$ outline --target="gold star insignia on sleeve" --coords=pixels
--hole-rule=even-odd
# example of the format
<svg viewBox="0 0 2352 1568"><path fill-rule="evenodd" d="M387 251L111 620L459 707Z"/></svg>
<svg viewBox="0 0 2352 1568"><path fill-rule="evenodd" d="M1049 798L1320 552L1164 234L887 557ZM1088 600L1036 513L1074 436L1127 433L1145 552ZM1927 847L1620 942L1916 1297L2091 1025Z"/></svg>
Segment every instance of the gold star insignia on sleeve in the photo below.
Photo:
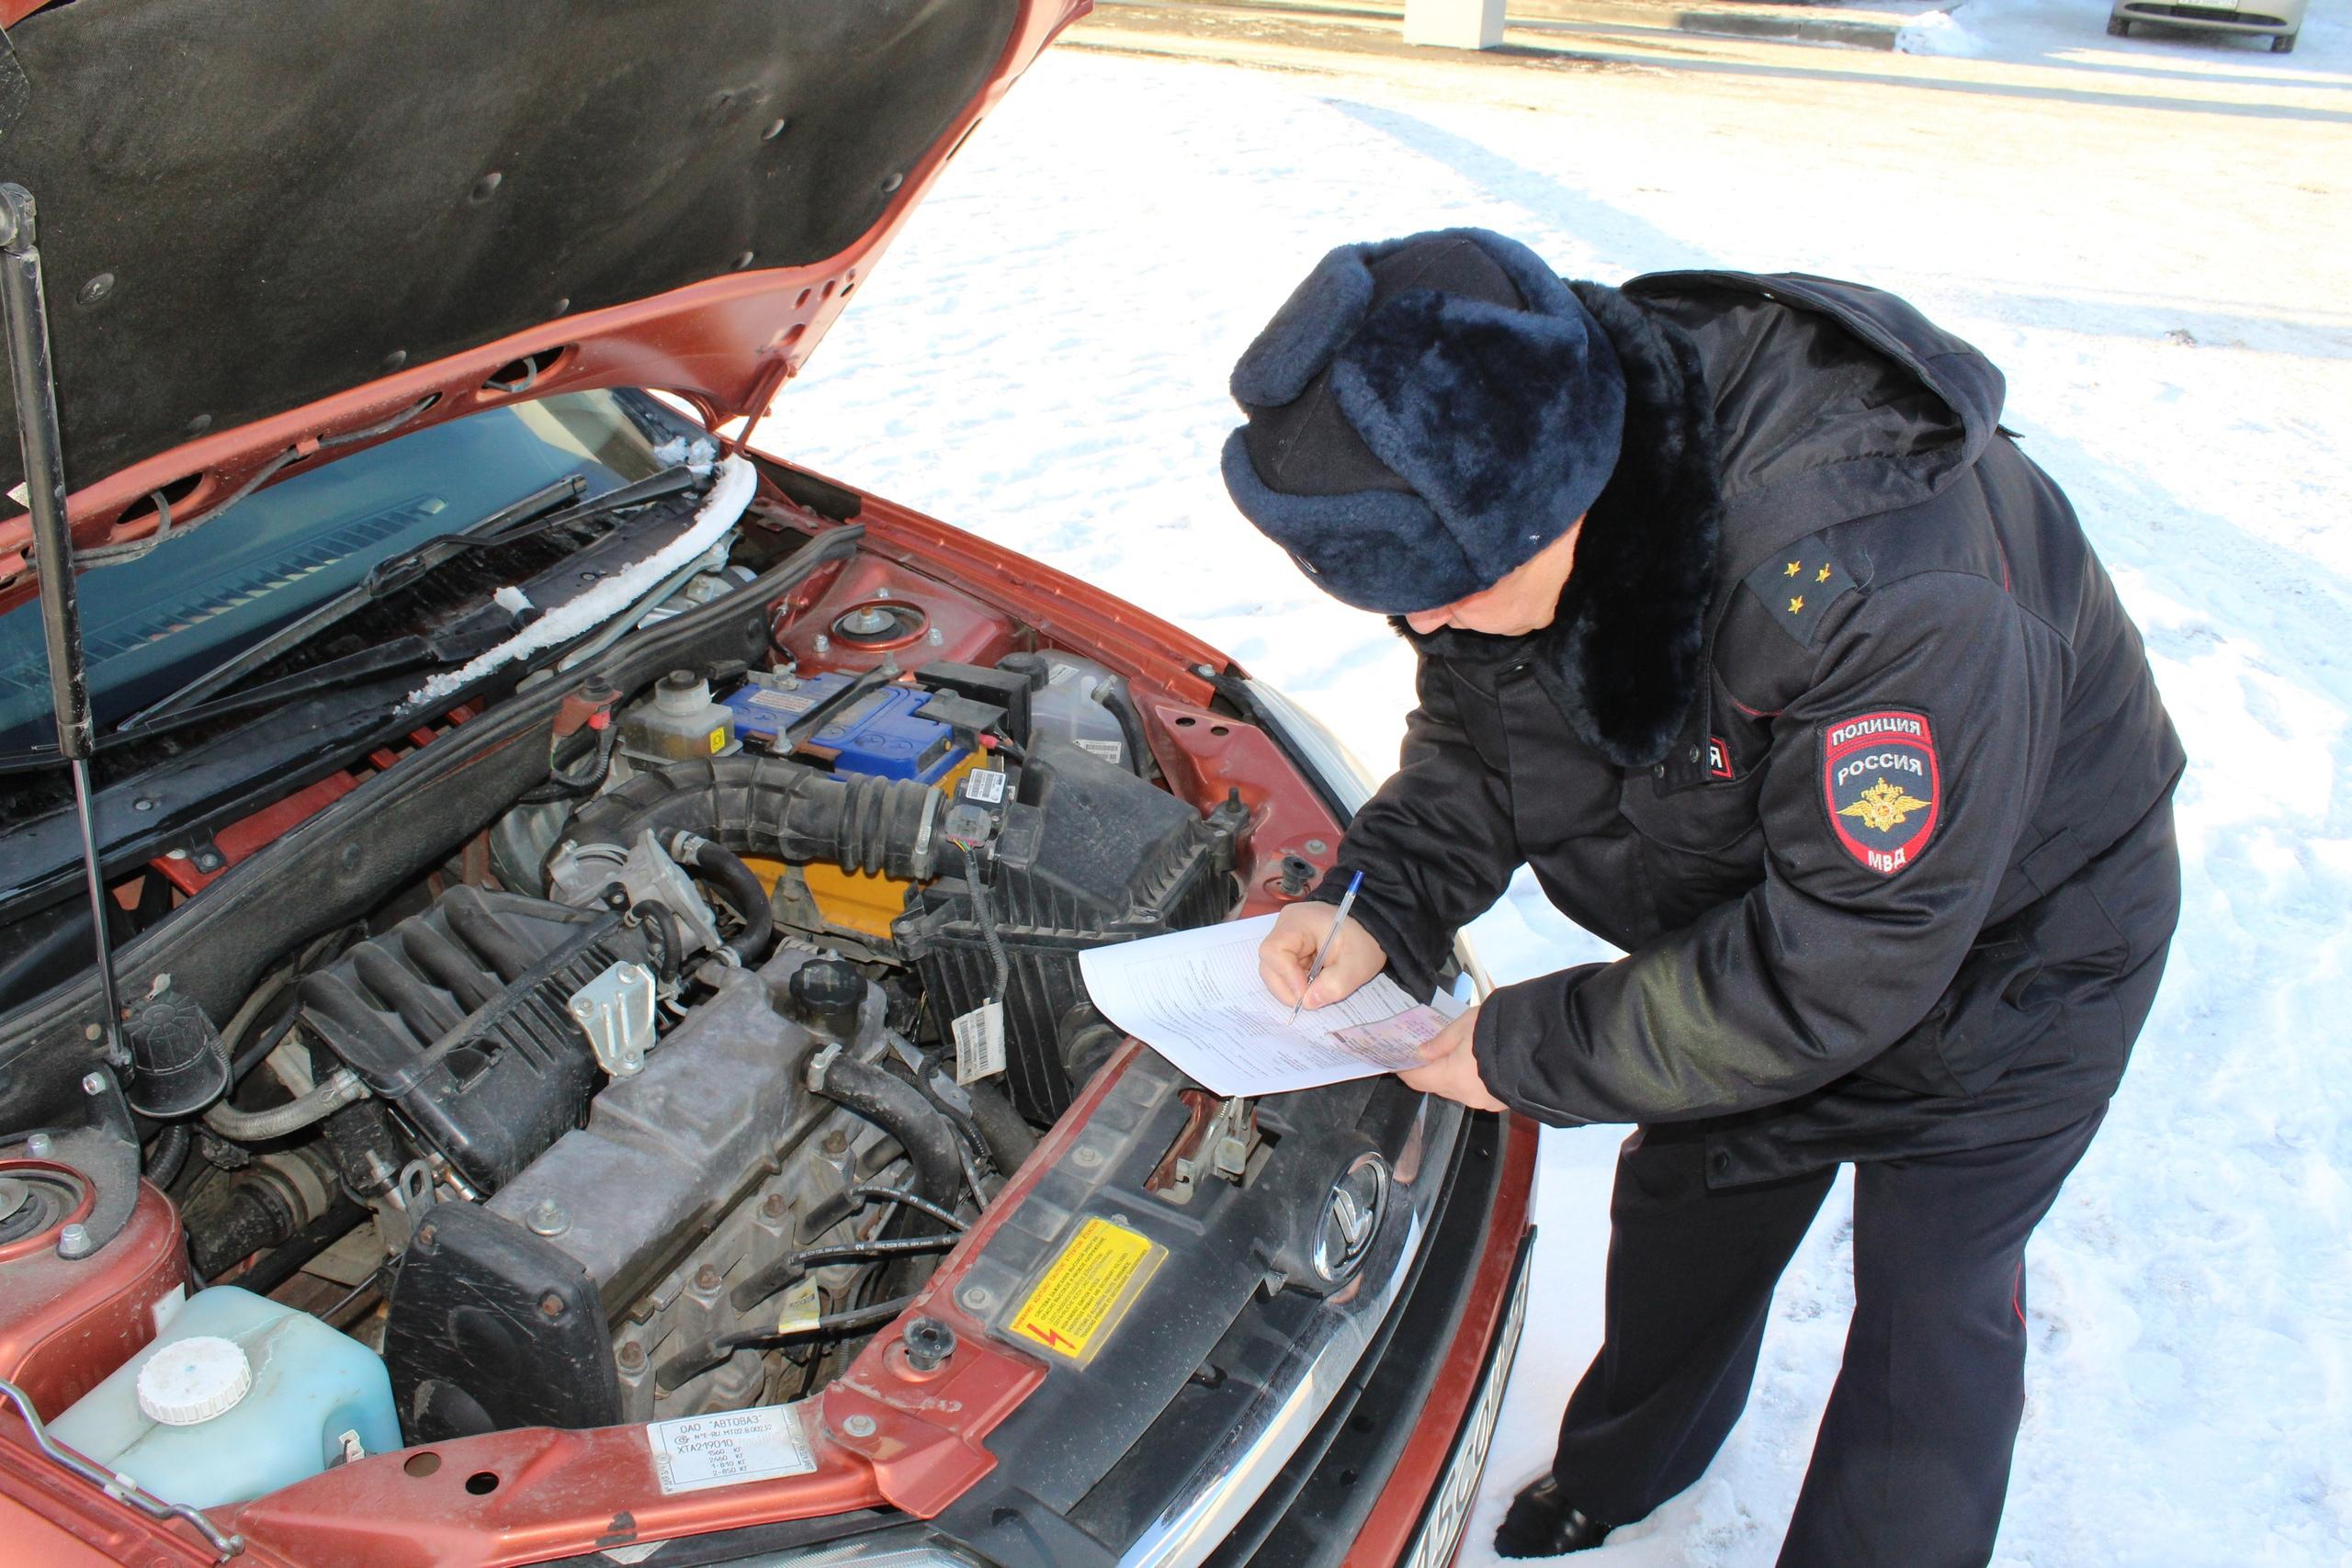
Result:
<svg viewBox="0 0 2352 1568"><path fill-rule="evenodd" d="M1743 588L1755 598L1756 611L1801 645L1810 648L1837 613L1838 603L1860 587L1826 539L1814 535L1804 538L1778 540L1768 547L1770 551L1747 568L1741 580Z"/></svg>

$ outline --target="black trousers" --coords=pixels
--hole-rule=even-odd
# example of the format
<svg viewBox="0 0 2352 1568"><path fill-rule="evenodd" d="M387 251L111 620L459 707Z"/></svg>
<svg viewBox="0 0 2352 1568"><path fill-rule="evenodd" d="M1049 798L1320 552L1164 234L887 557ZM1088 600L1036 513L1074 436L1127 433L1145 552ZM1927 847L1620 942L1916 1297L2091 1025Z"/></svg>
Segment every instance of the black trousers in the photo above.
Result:
<svg viewBox="0 0 2352 1568"><path fill-rule="evenodd" d="M2094 1134L2103 1111L2053 1134L1964 1153L1862 1163L1857 1168L1853 1244L1856 1303L1842 1363L1780 1558L1781 1568L1980 1568L1992 1556L2024 1396L2023 1247ZM1568 1403L1554 1468L1566 1496L1589 1516L1616 1524L1639 1520L1699 1478L1746 1405L1774 1286L1831 1185L1835 1170L1765 1185L1710 1191L1703 1178L1702 1141L1646 1129L1627 1139L1616 1171L1606 1292L1606 1341Z"/></svg>

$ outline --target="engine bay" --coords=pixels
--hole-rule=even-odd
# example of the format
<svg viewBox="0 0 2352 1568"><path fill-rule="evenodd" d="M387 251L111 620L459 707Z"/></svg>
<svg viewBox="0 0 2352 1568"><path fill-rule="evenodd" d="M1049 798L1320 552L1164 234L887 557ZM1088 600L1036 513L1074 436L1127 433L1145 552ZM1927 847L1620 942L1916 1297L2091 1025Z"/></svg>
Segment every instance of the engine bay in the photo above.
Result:
<svg viewBox="0 0 2352 1568"><path fill-rule="evenodd" d="M1226 919L1251 894L1302 894L1306 865L1266 838L1268 807L1173 739L1170 723L1229 735L1206 708L1176 716L1115 671L974 596L865 553L845 552L800 592L757 606L768 636L760 659L698 658L624 684L580 683L561 701L539 776L423 870L382 889L364 912L262 961L229 1007L198 1005L193 984L158 974L130 1011L142 1187L96 1303L127 1317L126 1345L153 1337L179 1294L252 1295L336 1331L380 1359L403 1446L532 1427L586 1428L728 1412L803 1399L828 1387L909 1302L1123 1040L1087 1002L1078 959L1090 947ZM41 1248L89 1192L35 1190L48 1140L0 1150L0 1276L19 1235ZM107 1372L30 1329L0 1324L0 1350L52 1418ZM763 563L710 570L678 595L673 613L736 594ZM354 1423L342 1460L381 1450Z"/></svg>
<svg viewBox="0 0 2352 1568"><path fill-rule="evenodd" d="M639 693L594 692L544 800L520 802L488 831L490 874L453 881L418 910L315 945L222 1032L237 1089L204 1115L184 1210L198 1270L221 1282L267 1286L338 1213L366 1213L293 1274L378 1283L381 1304L330 1303L330 1318L383 1354L407 1441L429 1441L520 1426L592 1427L741 1408L808 1395L897 1312L1119 1037L1084 1001L1076 960L1085 946L1221 919L1236 902L1237 800L1201 814L1138 773L1115 676L1071 655L1023 653L985 667L946 660L906 675L889 660L859 673L748 671L717 683L682 668Z"/></svg>

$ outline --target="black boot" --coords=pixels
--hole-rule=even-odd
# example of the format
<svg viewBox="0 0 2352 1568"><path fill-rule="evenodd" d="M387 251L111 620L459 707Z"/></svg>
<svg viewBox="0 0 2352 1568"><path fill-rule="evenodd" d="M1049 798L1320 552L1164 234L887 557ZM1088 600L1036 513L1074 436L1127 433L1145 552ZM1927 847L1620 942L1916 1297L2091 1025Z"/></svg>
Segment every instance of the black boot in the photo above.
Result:
<svg viewBox="0 0 2352 1568"><path fill-rule="evenodd" d="M1548 1474L1519 1491L1493 1540L1498 1555L1509 1559L1551 1557L1600 1546L1612 1527L1592 1518L1567 1503L1555 1478Z"/></svg>

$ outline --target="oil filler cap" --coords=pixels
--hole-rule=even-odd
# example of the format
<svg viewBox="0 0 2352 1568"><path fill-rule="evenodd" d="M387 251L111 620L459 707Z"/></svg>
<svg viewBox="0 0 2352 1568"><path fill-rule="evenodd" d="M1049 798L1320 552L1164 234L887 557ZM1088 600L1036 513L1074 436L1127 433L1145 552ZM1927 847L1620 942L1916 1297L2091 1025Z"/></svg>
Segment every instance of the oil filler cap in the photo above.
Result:
<svg viewBox="0 0 2352 1568"><path fill-rule="evenodd" d="M250 1364L243 1349L234 1341L220 1337L197 1336L173 1342L157 1352L140 1371L136 1382L136 1399L141 1411L156 1422L172 1426L192 1426L213 1418L233 1408L250 1390L252 1380Z"/></svg>
<svg viewBox="0 0 2352 1568"><path fill-rule="evenodd" d="M820 958L810 960L794 972L787 983L788 1012L797 1021L825 1039L846 1043L854 1037L866 990L865 979L854 965L842 960Z"/></svg>

